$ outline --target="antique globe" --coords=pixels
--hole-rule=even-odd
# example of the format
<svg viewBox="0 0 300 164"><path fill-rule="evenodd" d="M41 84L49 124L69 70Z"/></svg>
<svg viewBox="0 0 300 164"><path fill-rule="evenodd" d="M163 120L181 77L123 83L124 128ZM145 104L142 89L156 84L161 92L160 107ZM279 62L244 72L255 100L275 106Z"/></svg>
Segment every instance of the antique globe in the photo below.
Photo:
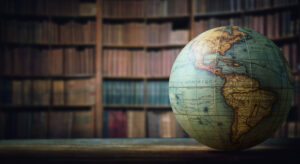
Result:
<svg viewBox="0 0 300 164"><path fill-rule="evenodd" d="M189 135L201 143L210 147L223 150L236 150L245 149L258 144L271 137L286 118L290 109L293 97L293 80L290 68L280 50L273 42L263 35L253 30L236 26L224 26L209 30L201 34L188 43L179 54L172 68L169 83L169 96L173 112L178 122Z"/></svg>

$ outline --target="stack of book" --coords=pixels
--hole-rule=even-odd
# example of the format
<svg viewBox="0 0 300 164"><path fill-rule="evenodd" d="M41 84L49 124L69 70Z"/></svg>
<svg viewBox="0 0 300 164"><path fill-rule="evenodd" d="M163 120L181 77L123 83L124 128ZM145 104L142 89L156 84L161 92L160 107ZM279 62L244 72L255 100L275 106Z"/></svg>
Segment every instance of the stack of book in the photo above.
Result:
<svg viewBox="0 0 300 164"><path fill-rule="evenodd" d="M102 69L103 71L103 75L112 76L146 76L144 75L151 76L169 76L172 66L172 65L180 51L180 49L167 49L159 51L147 51L146 53L142 50L120 50L108 49L103 51L103 65Z"/></svg>
<svg viewBox="0 0 300 164"><path fill-rule="evenodd" d="M139 109L128 109L124 110L120 109L113 109L109 110L104 110L103 117L104 118L103 123L103 137L108 138L137 138L142 137L163 138L185 137L184 132L175 119L174 114L170 111L148 111L145 115L145 112Z"/></svg>
<svg viewBox="0 0 300 164"><path fill-rule="evenodd" d="M91 124L92 123L90 111L84 110L79 110L75 111L55 111L51 112L41 111L30 111L6 112L0 111L0 139L12 139L41 138L90 138L93 136Z"/></svg>
<svg viewBox="0 0 300 164"><path fill-rule="evenodd" d="M127 50L119 49L121 50L113 49L104 49L103 52L102 59L103 57L102 71L103 75L114 76L141 76L145 75L145 66L146 62L145 53L143 50Z"/></svg>
<svg viewBox="0 0 300 164"><path fill-rule="evenodd" d="M151 1L147 1L147 5L146 12L147 17L158 17L175 16L187 16L188 14L188 1L186 0L149 0Z"/></svg>
<svg viewBox="0 0 300 164"><path fill-rule="evenodd" d="M297 4L297 0L289 0L285 1L279 0L194 0L194 11L198 14L212 13L225 12L235 12L249 10L262 9L275 7L282 6L288 6L292 5Z"/></svg>
<svg viewBox="0 0 300 164"><path fill-rule="evenodd" d="M95 43L95 37L96 29L95 21L89 20L79 22L71 20L70 21L58 22L42 20L41 21L23 20L22 21L18 20L6 20L1 27L1 32L0 41L8 43L31 44L78 44L91 43Z"/></svg>
<svg viewBox="0 0 300 164"><path fill-rule="evenodd" d="M3 0L0 7L0 11L6 14L28 15L36 15L65 16L94 16L96 15L96 11L95 4L96 3L88 1L72 0L63 0L65 1L57 0L7 0Z"/></svg>
<svg viewBox="0 0 300 164"><path fill-rule="evenodd" d="M263 34L272 39L289 36L295 36L300 34L300 19L294 19L292 16L290 11L287 11L283 12L279 12L270 14L262 15L247 15L243 18L237 18L233 17L229 18L217 18L201 19L195 22L194 26L195 30L195 34L197 35L209 29L221 26L230 25L236 25L253 29Z"/></svg>
<svg viewBox="0 0 300 164"><path fill-rule="evenodd" d="M103 27L103 44L106 45L142 45L146 43L150 45L167 44L183 44L187 43L189 38L189 34L188 30L182 29L172 29L172 23L168 22L164 23L151 23L146 25L142 23L135 23L113 24L104 24Z"/></svg>
<svg viewBox="0 0 300 164"><path fill-rule="evenodd" d="M94 54L95 56L94 48L85 48L81 49L71 48L55 48L51 49L45 48L26 48L12 48L10 49L6 48L1 50L0 58L0 62L1 66L0 75L20 75L24 76L37 75L50 75L87 74L94 74Z"/></svg>
<svg viewBox="0 0 300 164"><path fill-rule="evenodd" d="M147 104L150 105L169 105L170 103L168 93L169 95L168 88L168 81L148 81L147 86Z"/></svg>
<svg viewBox="0 0 300 164"><path fill-rule="evenodd" d="M95 84L94 80L90 79L83 79L81 80L70 80L66 81L60 80L54 80L52 85L51 80L0 80L1 87L0 88L0 99L1 105L6 104L4 105L21 106L19 105L28 106L30 105L35 106L48 106L52 104L51 100L53 101L53 105L93 105L95 102ZM53 96L51 99L51 92L53 92Z"/></svg>
<svg viewBox="0 0 300 164"><path fill-rule="evenodd" d="M157 51L148 51L146 55L147 65L147 75L150 76L169 76L171 71L172 66L175 60L179 53L180 53L181 49L165 49L167 50Z"/></svg>
<svg viewBox="0 0 300 164"><path fill-rule="evenodd" d="M144 85L142 81L119 81L107 80L103 82L102 91L102 95L103 101L102 99L103 104L143 104L144 100Z"/></svg>

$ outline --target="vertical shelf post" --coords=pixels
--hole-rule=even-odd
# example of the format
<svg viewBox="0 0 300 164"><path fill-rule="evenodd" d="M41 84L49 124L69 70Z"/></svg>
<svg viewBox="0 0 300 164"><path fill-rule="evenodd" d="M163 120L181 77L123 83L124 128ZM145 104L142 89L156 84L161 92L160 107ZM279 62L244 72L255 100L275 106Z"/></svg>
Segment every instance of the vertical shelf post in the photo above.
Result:
<svg viewBox="0 0 300 164"><path fill-rule="evenodd" d="M103 109L102 104L102 75L101 66L102 60L101 56L102 52L102 9L103 1L101 0L96 0L96 42L95 61L95 74L96 80L95 78L96 91L95 102L94 115L93 120L94 118L94 137L98 138L103 136L102 135L102 113Z"/></svg>

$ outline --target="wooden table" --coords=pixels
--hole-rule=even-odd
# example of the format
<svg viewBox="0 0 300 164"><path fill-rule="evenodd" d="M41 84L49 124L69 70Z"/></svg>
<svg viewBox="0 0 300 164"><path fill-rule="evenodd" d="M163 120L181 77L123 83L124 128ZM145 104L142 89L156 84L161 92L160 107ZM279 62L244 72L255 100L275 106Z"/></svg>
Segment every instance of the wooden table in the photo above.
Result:
<svg viewBox="0 0 300 164"><path fill-rule="evenodd" d="M264 143L249 149L243 151L227 152L215 150L207 147L190 138L188 139L60 139L38 140L0 140L0 163L18 162L21 163L27 162L36 163L80 163L84 162L93 163L172 163L238 163L242 164L247 163L268 163L272 162L291 163L300 163L300 139L269 139Z"/></svg>

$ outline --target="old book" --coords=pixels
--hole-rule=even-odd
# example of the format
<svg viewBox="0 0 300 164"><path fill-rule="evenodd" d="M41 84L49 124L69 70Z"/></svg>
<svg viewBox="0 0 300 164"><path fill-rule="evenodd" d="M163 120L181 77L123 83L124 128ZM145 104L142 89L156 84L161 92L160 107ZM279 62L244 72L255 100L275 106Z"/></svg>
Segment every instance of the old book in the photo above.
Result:
<svg viewBox="0 0 300 164"><path fill-rule="evenodd" d="M48 137L51 138L71 138L72 128L73 112L71 111L51 111L53 112L49 112L49 128L48 133L49 131Z"/></svg>
<svg viewBox="0 0 300 164"><path fill-rule="evenodd" d="M144 138L146 136L145 121L145 112L140 110L127 110L127 137L130 138Z"/></svg>
<svg viewBox="0 0 300 164"><path fill-rule="evenodd" d="M18 80L14 80L13 82L12 80L12 104L15 105L23 105L23 92L22 81Z"/></svg>
<svg viewBox="0 0 300 164"><path fill-rule="evenodd" d="M66 81L66 103L69 105L93 105L95 102L95 83L94 79L90 79L86 80L87 79L83 79L79 80L70 80Z"/></svg>
<svg viewBox="0 0 300 164"><path fill-rule="evenodd" d="M31 138L47 138L48 120L48 112L40 111L34 111L33 113L32 111L31 122Z"/></svg>
<svg viewBox="0 0 300 164"><path fill-rule="evenodd" d="M72 129L72 138L90 138L93 136L92 129L93 131L92 127L91 112L88 110L84 110L80 111L75 111L73 112Z"/></svg>
<svg viewBox="0 0 300 164"><path fill-rule="evenodd" d="M64 81L62 80L56 80L54 81L53 82L53 105L64 105L65 103L65 96L64 85Z"/></svg>
<svg viewBox="0 0 300 164"><path fill-rule="evenodd" d="M150 111L148 111L147 114L147 126L148 124L147 131L148 137L153 138L158 138L160 137L159 122L159 117L158 112Z"/></svg>
<svg viewBox="0 0 300 164"><path fill-rule="evenodd" d="M32 85L31 80L25 80L21 83L23 83L23 104L26 105L31 105L32 103Z"/></svg>
<svg viewBox="0 0 300 164"><path fill-rule="evenodd" d="M168 138L173 137L174 133L173 135L174 128L172 128L171 119L171 118L168 112L161 112L159 115L159 123L160 137L164 138Z"/></svg>
<svg viewBox="0 0 300 164"><path fill-rule="evenodd" d="M95 16L96 14L96 8L95 3L89 2L80 2L79 7L79 15L82 16Z"/></svg>
<svg viewBox="0 0 300 164"><path fill-rule="evenodd" d="M18 112L17 115L17 125L16 134L16 138L24 139L29 138L31 138L31 112L23 111L22 112Z"/></svg>
<svg viewBox="0 0 300 164"><path fill-rule="evenodd" d="M5 139L7 137L7 133L6 135L8 128L7 130L8 123L7 118L8 120L7 112L1 111L0 112L0 139Z"/></svg>
<svg viewBox="0 0 300 164"><path fill-rule="evenodd" d="M33 82L32 80L33 86L33 105L49 105L50 103L51 85L51 81L49 80L34 80Z"/></svg>
<svg viewBox="0 0 300 164"><path fill-rule="evenodd" d="M112 138L126 138L127 136L126 131L127 133L127 129L126 127L127 125L126 112L121 110L111 110L113 111L109 111L108 116L108 121L109 137Z"/></svg>

